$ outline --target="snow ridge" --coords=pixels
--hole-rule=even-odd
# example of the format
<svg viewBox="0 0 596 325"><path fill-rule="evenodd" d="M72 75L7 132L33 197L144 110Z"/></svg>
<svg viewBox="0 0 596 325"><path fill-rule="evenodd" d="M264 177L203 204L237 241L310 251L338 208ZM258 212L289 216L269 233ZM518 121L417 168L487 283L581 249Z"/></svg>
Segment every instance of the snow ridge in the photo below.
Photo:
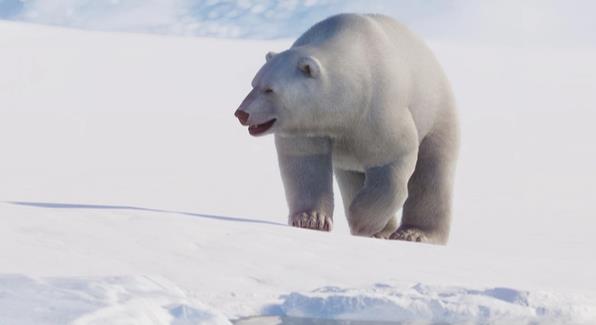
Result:
<svg viewBox="0 0 596 325"><path fill-rule="evenodd" d="M107 31L144 32L181 35L260 38L268 39L273 38L295 36L315 22L335 13L357 9L362 6L358 1L320 0L307 0L291 1L269 0L202 1L182 0L167 1L161 0L116 0L108 1L86 0L28 1L10 0L5 2L0 1L0 18L4 18L46 24Z"/></svg>
<svg viewBox="0 0 596 325"><path fill-rule="evenodd" d="M236 38L266 39L281 38L294 38L316 22L331 15L343 12L383 13L396 18L427 38L440 39L464 39L489 43L524 44L531 42L552 45L554 41L583 46L596 44L594 33L588 32L596 28L596 23L590 14L596 9L595 3L583 0L557 1L483 1L471 2L462 0L438 1L351 0L146 0L0 0L0 19L4 19L93 30Z"/></svg>
<svg viewBox="0 0 596 325"><path fill-rule="evenodd" d="M75 325L92 324L170 324L174 325L195 324L206 324L210 325L231 324L226 317L209 307L187 296L178 288L163 278L142 276L89 278L79 277L44 278L38 279L21 275L1 275L0 280L0 322L4 324L71 324Z"/></svg>
<svg viewBox="0 0 596 325"><path fill-rule="evenodd" d="M526 323L534 322L587 324L596 320L596 309L585 303L578 303L578 299L541 292L533 292L499 287L483 289L473 289L461 287L435 286L420 284L410 285L392 285L380 283L368 288L346 289L335 287L323 287L307 293L294 292L286 296L280 308L284 315L295 317L375 321L471 323Z"/></svg>

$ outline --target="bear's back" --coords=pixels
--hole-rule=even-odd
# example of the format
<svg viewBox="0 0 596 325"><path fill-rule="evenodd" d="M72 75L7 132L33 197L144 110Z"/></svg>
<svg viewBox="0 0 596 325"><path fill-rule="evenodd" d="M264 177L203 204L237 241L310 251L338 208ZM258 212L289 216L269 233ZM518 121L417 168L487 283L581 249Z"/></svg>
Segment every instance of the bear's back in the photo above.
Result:
<svg viewBox="0 0 596 325"><path fill-rule="evenodd" d="M443 70L433 52L424 41L406 27L395 20L386 16L373 14L368 16L378 22L396 47L396 52L400 57L400 61L405 64L411 78L410 83L411 90L409 106L421 136L425 135L433 126L438 114L442 111L447 111L452 114L455 106L451 87Z"/></svg>
<svg viewBox="0 0 596 325"><path fill-rule="evenodd" d="M332 16L314 25L296 40L291 48L306 48L332 69L338 69L335 75L344 75L345 71L349 71L351 80L358 76L361 85L368 85L371 92L365 96L373 99L371 107L393 110L397 107L387 107L385 103L409 108L421 138L433 127L437 116L442 109L453 110L453 100L450 87L442 69L429 47L416 35L406 27L392 18L377 14L353 14L349 13Z"/></svg>
<svg viewBox="0 0 596 325"><path fill-rule="evenodd" d="M323 44L331 41L332 40L346 35L351 36L350 34L359 33L368 28L370 23L365 15L345 13L332 16L315 24L300 36L291 47L308 46L314 46Z"/></svg>
<svg viewBox="0 0 596 325"><path fill-rule="evenodd" d="M379 14L363 14L345 13L332 16L312 26L295 41L292 47L309 46L316 46L340 40L345 41L349 40L352 45L356 45L360 41L364 41L371 40L377 42L381 42L388 41L395 46L402 45L410 48L416 45L420 45L424 46L422 41L406 27L392 18Z"/></svg>

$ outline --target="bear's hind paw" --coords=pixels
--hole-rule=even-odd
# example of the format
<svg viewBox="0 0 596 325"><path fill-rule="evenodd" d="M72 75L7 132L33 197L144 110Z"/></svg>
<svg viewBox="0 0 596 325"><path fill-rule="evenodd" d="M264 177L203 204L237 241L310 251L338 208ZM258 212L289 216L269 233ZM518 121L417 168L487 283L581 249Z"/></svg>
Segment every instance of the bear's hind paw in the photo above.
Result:
<svg viewBox="0 0 596 325"><path fill-rule="evenodd" d="M290 217L289 224L294 227L309 229L324 231L330 231L332 227L332 218L317 212L303 212L294 215Z"/></svg>
<svg viewBox="0 0 596 325"><path fill-rule="evenodd" d="M393 233L390 237L390 239L395 240L400 240L416 242L429 242L429 239L425 233L425 232L420 229L412 227L402 228L401 227Z"/></svg>

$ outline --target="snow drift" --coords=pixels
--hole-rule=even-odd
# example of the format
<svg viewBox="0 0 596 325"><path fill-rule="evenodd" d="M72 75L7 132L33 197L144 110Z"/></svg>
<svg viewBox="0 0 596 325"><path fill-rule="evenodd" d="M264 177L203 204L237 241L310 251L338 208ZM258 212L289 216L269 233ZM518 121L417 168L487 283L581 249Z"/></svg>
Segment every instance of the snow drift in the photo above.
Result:
<svg viewBox="0 0 596 325"><path fill-rule="evenodd" d="M346 289L334 287L323 287L307 293L292 293L286 296L281 306L284 315L297 317L373 321L391 321L396 322L461 324L465 323L482 324L491 323L514 324L548 323L573 324L587 324L596 318L591 302L539 292L522 291L509 288L474 289L461 287L430 286L422 284L394 286L380 283L368 288Z"/></svg>
<svg viewBox="0 0 596 325"><path fill-rule="evenodd" d="M177 325L186 324L231 324L223 315L215 310L185 296L184 292L164 279L141 276L94 278L73 277L69 278L33 278L20 275L2 275L0 279L0 322L8 324L171 324Z"/></svg>

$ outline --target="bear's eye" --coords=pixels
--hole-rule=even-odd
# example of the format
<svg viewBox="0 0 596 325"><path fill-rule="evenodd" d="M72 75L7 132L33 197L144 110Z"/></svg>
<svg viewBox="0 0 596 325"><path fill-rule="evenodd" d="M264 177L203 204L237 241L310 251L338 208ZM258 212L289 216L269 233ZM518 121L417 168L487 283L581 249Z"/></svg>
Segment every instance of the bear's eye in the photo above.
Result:
<svg viewBox="0 0 596 325"><path fill-rule="evenodd" d="M273 90L270 88L266 88L264 92L267 94L269 94L273 93Z"/></svg>

